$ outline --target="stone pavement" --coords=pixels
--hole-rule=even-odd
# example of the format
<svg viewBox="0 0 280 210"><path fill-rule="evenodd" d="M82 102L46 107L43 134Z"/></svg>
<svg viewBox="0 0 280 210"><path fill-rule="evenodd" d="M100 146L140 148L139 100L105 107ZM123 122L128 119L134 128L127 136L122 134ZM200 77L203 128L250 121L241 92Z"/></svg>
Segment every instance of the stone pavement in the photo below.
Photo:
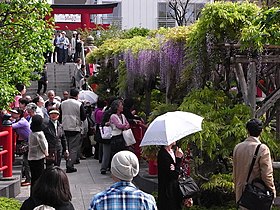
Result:
<svg viewBox="0 0 280 210"><path fill-rule="evenodd" d="M72 202L76 210L87 210L92 197L92 196L101 191L112 185L113 181L111 178L109 171L106 175L100 175L100 165L98 161L92 158L88 158L85 160L81 160L80 164L75 165L78 171L74 173L66 173L69 179L72 196ZM21 193L15 198L22 202L29 197L30 186L26 187L21 187ZM66 168L64 160L60 166L64 169Z"/></svg>

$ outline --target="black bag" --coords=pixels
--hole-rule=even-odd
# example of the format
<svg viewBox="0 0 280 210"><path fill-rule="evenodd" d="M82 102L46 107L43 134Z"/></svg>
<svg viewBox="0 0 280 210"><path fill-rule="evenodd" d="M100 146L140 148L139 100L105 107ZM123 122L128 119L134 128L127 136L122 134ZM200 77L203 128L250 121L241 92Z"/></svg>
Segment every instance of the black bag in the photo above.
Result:
<svg viewBox="0 0 280 210"><path fill-rule="evenodd" d="M239 201L238 200L238 205L246 208L250 210L270 210L274 199L274 195L272 191L270 191L263 181L260 179L255 179L250 183L248 183L249 178L251 174L256 158L261 144L259 144L256 149L249 171L246 182L248 182L247 183Z"/></svg>
<svg viewBox="0 0 280 210"><path fill-rule="evenodd" d="M20 141L19 139L16 143L16 149L15 153L18 155L22 155L28 153L29 148L28 144L29 143L23 140Z"/></svg>
<svg viewBox="0 0 280 210"><path fill-rule="evenodd" d="M179 176L178 182L179 184L179 188L183 198L190 198L196 195L200 190L198 186L193 179L189 176L184 176L184 175L180 177Z"/></svg>

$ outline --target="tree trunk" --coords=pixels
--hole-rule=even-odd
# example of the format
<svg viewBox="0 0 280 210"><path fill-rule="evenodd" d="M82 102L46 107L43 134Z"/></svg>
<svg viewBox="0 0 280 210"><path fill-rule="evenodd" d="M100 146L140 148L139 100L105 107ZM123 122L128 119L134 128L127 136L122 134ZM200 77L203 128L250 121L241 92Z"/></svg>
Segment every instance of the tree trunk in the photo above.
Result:
<svg viewBox="0 0 280 210"><path fill-rule="evenodd" d="M248 98L249 104L251 108L251 117L253 118L255 117L256 109L256 66L255 62L250 62L248 71L247 80L247 85L248 87L247 92L249 93L250 90L250 94L248 94Z"/></svg>
<svg viewBox="0 0 280 210"><path fill-rule="evenodd" d="M243 99L246 105L249 105L248 94L247 84L246 81L243 70L241 62L236 64L235 73L237 81L238 82L240 86Z"/></svg>

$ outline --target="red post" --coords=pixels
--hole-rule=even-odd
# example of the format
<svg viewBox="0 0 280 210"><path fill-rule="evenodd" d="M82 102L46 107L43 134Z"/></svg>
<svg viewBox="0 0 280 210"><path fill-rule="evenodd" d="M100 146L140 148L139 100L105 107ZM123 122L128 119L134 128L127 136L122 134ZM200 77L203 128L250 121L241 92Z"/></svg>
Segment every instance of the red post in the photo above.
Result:
<svg viewBox="0 0 280 210"><path fill-rule="evenodd" d="M3 138L3 150L7 150L8 152L4 155L3 156L3 161L8 168L7 169L3 171L3 178L8 178L12 177L12 165L13 157L12 136L12 126L10 125L2 125L2 131L6 131L9 133L1 138Z"/></svg>
<svg viewBox="0 0 280 210"><path fill-rule="evenodd" d="M90 22L91 24L90 18L90 14L88 13L85 13L81 14L81 28L83 29L90 28Z"/></svg>

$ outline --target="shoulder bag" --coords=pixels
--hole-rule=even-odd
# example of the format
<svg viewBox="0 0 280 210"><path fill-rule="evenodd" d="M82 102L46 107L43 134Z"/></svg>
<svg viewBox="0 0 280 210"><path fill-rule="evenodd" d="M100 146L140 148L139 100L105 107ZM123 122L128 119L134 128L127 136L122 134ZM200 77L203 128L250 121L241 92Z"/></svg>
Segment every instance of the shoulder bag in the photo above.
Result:
<svg viewBox="0 0 280 210"><path fill-rule="evenodd" d="M178 180L179 186L180 191L183 198L190 198L196 195L200 190L198 186L194 180L189 176L184 175L184 172L179 178Z"/></svg>
<svg viewBox="0 0 280 210"><path fill-rule="evenodd" d="M112 137L112 130L111 126L102 126L104 127L100 126L99 128L100 130L101 138L104 139L111 139Z"/></svg>
<svg viewBox="0 0 280 210"><path fill-rule="evenodd" d="M250 167L246 182L247 183L239 201L237 202L238 206L241 206L251 210L270 210L274 199L274 195L272 191L268 188L262 180L258 178L253 180L251 183L248 183L254 164L256 160L259 149L261 145L262 144L259 144L256 149Z"/></svg>
<svg viewBox="0 0 280 210"><path fill-rule="evenodd" d="M132 130L130 128L126 130L123 130L122 135L123 133L123 137L125 141L126 146L130 146L136 143L136 141L133 134Z"/></svg>
<svg viewBox="0 0 280 210"><path fill-rule="evenodd" d="M133 133L130 127L129 129L125 130L122 131L123 138L125 142L126 146L130 146L136 143L136 141ZM124 123L124 118L123 120L124 115L122 114L121 113L122 118L121 122Z"/></svg>

